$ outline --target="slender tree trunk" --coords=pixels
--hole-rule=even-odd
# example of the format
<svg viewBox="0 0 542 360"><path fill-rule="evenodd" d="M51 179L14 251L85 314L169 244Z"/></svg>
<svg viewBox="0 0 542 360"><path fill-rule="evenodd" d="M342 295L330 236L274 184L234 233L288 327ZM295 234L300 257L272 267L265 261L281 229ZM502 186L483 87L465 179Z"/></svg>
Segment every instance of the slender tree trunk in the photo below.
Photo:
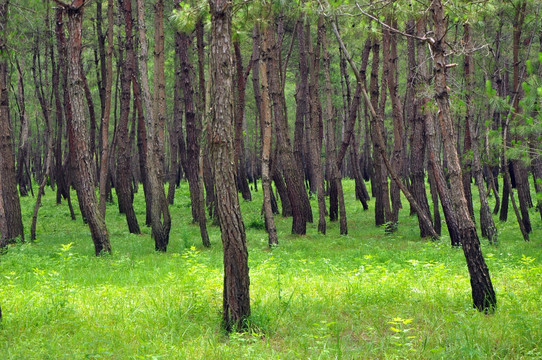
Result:
<svg viewBox="0 0 542 360"><path fill-rule="evenodd" d="M263 53L260 53L263 61L258 61L259 67L261 74L260 117L262 132L262 176L263 204L266 228L268 233L268 242L270 247L278 244L277 233L274 220L271 199L272 194L270 170L270 162L272 135L271 103L269 94L267 76L267 65L266 60L268 61L269 57L264 51L269 48L265 43L271 36L272 27L268 25L263 34L264 41Z"/></svg>
<svg viewBox="0 0 542 360"><path fill-rule="evenodd" d="M330 56L327 50L327 39L325 31L322 31L322 47L325 81L326 103L326 116L327 138L327 143L326 148L329 159L330 173L330 178L334 185L337 191L338 204L339 208L340 228L340 235L347 235L348 231L347 224L347 220L344 197L340 173L336 157L335 130L335 118L333 113L332 94L330 71Z"/></svg>
<svg viewBox="0 0 542 360"><path fill-rule="evenodd" d="M470 217L466 200L462 185L462 177L460 164L455 145L453 127L449 105L449 97L446 77L447 69L445 46L445 38L447 29L443 6L440 0L433 0L430 10L433 18L435 40L430 43L433 51L435 98L439 111L438 117L442 134L443 143L446 153L451 186L455 189L457 195L452 198L455 211L458 219L461 242L466 259L470 275L474 307L480 311L493 311L497 303L488 269L482 254L478 237L474 223Z"/></svg>
<svg viewBox="0 0 542 360"><path fill-rule="evenodd" d="M247 325L246 320L250 313L248 254L244 224L242 218L235 183L235 165L233 161L233 113L231 43L231 19L232 15L231 2L224 0L210 0L212 34L210 67L211 71L212 93L211 99L213 106L211 121L211 135L210 152L213 165L213 174L217 195L217 209L220 222L224 252L224 277L223 322L227 331L244 329Z"/></svg>
<svg viewBox="0 0 542 360"><path fill-rule="evenodd" d="M141 93L143 101L144 115L147 131L147 157L146 161L148 182L150 190L152 235L155 241L155 250L166 252L169 239L169 235L171 224L171 219L165 194L163 180L163 168L161 168L163 157L163 142L161 142L160 131L161 126L159 120L154 118L153 107L151 101L151 97L148 79L147 63L148 59L148 52L144 11L144 4L142 0L137 0L138 25L139 29L140 51L139 70L141 81Z"/></svg>
<svg viewBox="0 0 542 360"><path fill-rule="evenodd" d="M491 214L485 189L482 171L479 147L479 139L475 131L475 127L473 121L473 107L472 96L474 93L474 66L472 54L472 43L469 23L464 23L464 42L467 49L467 54L465 57L465 64L464 68L465 74L467 98L466 99L466 112L467 110L466 123L469 125L468 132L471 138L472 160L472 168L478 188L480 203L480 223L482 236L488 238L490 242L497 242L497 231ZM470 180L469 185L470 188Z"/></svg>
<svg viewBox="0 0 542 360"><path fill-rule="evenodd" d="M390 220L391 212L389 198L387 175L380 152L375 149L379 145L376 145L378 136L377 132L382 132L383 128L383 124L377 123L377 117L371 117L370 121L371 131L371 136L374 150L373 154L374 160L374 188L375 195L375 225L380 226L384 225ZM375 40L372 45L373 57L370 84L372 105L374 109L378 109L379 92L378 87L379 52L380 44ZM381 101L380 112L383 110L383 101ZM379 95L385 98L386 94L384 93ZM381 119L383 114L380 113L378 118ZM385 76L383 76L383 82L385 82Z"/></svg>
<svg viewBox="0 0 542 360"><path fill-rule="evenodd" d="M187 140L186 138L187 150L187 173L189 184L193 218L199 224L202 241L205 247L210 247L210 243L206 227L206 220L203 193L203 190L200 185L199 175L200 171L199 161L200 153L200 141L201 127L196 116L193 98L194 88L193 90L192 68L190 63L188 54L189 44L189 39L188 35L177 32L176 37L176 43L177 44L182 76L181 84L183 92Z"/></svg>
<svg viewBox="0 0 542 360"><path fill-rule="evenodd" d="M398 70L397 39L394 33L389 33L390 49L387 60L389 72L387 82L392 107L394 142L393 153L391 161L395 173L399 175L403 173L403 147L403 137L404 130L403 109L398 94ZM396 183L391 182L390 187L390 194L392 205L391 221L397 224L399 211L402 207L399 188ZM397 20L393 20L392 25L395 29L397 26ZM395 230L397 225L393 226Z"/></svg>
<svg viewBox="0 0 542 360"><path fill-rule="evenodd" d="M95 252L98 256L103 252L111 252L111 247L105 221L98 208L94 183L94 168L89 147L89 136L87 131L86 116L84 108L85 99L82 85L81 62L83 6L84 0L76 0L71 6L67 8L69 41L67 45L68 71L68 89L73 117L69 119L68 127L70 151L76 166L76 190L83 214L88 222L95 248Z"/></svg>
<svg viewBox="0 0 542 360"><path fill-rule="evenodd" d="M9 0L0 1L0 204L0 248L15 240L18 236L24 241L23 223L21 216L21 207L17 190L17 182L15 174L15 163L13 159L12 136L12 130L10 125L9 108L8 58L7 35L8 11Z"/></svg>
<svg viewBox="0 0 542 360"><path fill-rule="evenodd" d="M310 69L311 74L309 87L310 103L310 148L314 183L317 193L319 215L318 232L326 234L326 222L325 217L326 213L325 202L323 175L321 159L322 137L320 128L321 118L321 106L319 96L319 84L320 60L322 36L325 31L323 16L320 16L318 21L317 40L314 49Z"/></svg>
<svg viewBox="0 0 542 360"><path fill-rule="evenodd" d="M166 114L165 74L164 31L164 0L155 0L154 6L154 63L153 80L154 90L152 103L153 107L154 120L156 123L156 152L155 156L158 161L158 168L162 185L164 181L165 161L165 136Z"/></svg>
<svg viewBox="0 0 542 360"><path fill-rule="evenodd" d="M118 199L119 211L125 214L130 233L139 234L140 230L133 206L133 191L131 185L131 151L128 124L130 115L131 93L131 85L135 70L135 57L132 34L132 16L131 1L127 0L119 0L119 7L124 15L125 39L119 39L120 43L119 46L123 47L125 51L125 57L122 65L121 76L121 86L120 115L116 130L117 142L117 180L115 186Z"/></svg>
<svg viewBox="0 0 542 360"><path fill-rule="evenodd" d="M35 52L33 59L33 63L32 72L36 91L36 97L38 98L43 115L45 124L45 136L47 140L47 145L45 163L45 171L39 187L32 217L31 232L31 239L32 241L36 239L36 231L38 212L41 205L41 199L44 194L44 190L47 183L51 178L53 163L53 135L50 115L50 111L45 94L41 85L41 77L38 75L36 67L36 61L40 61L38 60ZM50 41L47 41L46 50L53 51ZM47 26L49 23L49 12L47 11L45 22ZM35 51L39 51L39 49L36 45ZM54 62L51 63L54 67Z"/></svg>
<svg viewBox="0 0 542 360"><path fill-rule="evenodd" d="M108 17L107 41L108 42L105 61L105 86L104 103L101 126L101 139L102 149L100 165L99 182L99 211L105 219L106 207L107 184L109 175L109 134L109 128L111 108L111 94L113 78L113 37L114 15L114 4L113 0L108 0L107 19Z"/></svg>
<svg viewBox="0 0 542 360"><path fill-rule="evenodd" d="M416 46L414 38L407 38L408 63L409 69L407 92L406 111L407 121L411 123L412 135L410 138L410 174L411 184L410 188L414 197L427 217L431 217L427 196L425 182L425 150L426 146L424 136L425 131L423 110L420 105L421 99L416 96L415 89L419 88L421 81L416 75L417 66L425 66L417 62L415 52ZM421 238L430 236L430 230L425 225L417 213ZM407 24L407 33L414 35L415 29L414 20L410 19ZM435 215L439 214L437 197L434 202ZM436 226L437 215L432 223L439 236L441 231L437 231ZM418 50L423 52L423 48Z"/></svg>
<svg viewBox="0 0 542 360"><path fill-rule="evenodd" d="M240 190L244 200L251 201L252 198L247 178L245 150L243 130L243 123L245 116L245 103L246 81L245 71L243 67L241 51L239 40L238 38L233 42L234 50L234 63L236 71L235 75L236 79L235 105L235 162L237 165L237 172L236 176L238 187Z"/></svg>
<svg viewBox="0 0 542 360"><path fill-rule="evenodd" d="M286 114L284 111L284 95L280 81L281 79L278 66L279 50L275 37L273 36L268 41L266 52L270 58L267 63L267 77L269 84L269 89L272 102L272 107L274 116L278 151L280 162L284 175L293 216L292 231L293 234L306 234L306 222L312 221L312 212L306 191L303 184L303 180L300 165L295 162L290 141Z"/></svg>

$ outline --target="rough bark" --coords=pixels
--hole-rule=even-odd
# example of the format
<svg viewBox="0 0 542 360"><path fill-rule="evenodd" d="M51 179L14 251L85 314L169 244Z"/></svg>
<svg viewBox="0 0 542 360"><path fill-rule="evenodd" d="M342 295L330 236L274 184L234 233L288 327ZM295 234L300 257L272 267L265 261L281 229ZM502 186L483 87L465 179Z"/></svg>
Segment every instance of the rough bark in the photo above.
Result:
<svg viewBox="0 0 542 360"><path fill-rule="evenodd" d="M272 104L276 134L278 152L280 159L279 161L284 175L293 216L292 233L297 234L306 234L306 223L312 221L312 212L306 191L303 184L303 179L300 164L296 164L293 154L289 135L287 118L284 109L284 93L280 81L280 76L278 64L280 50L273 34L266 45L270 48L265 51L269 58L267 61L267 76Z"/></svg>
<svg viewBox="0 0 542 360"><path fill-rule="evenodd" d="M177 32L176 37L176 45L180 62L181 72L182 76L181 85L183 92L184 108L186 125L187 165L187 175L189 184L192 209L193 220L199 224L202 241L205 247L210 247L210 243L206 226L206 217L205 212L203 190L200 183L200 164L199 160L200 154L200 144L201 126L196 115L193 97L194 91L192 73L192 67L190 63L188 54L189 44L189 38L187 34Z"/></svg>
<svg viewBox="0 0 542 360"><path fill-rule="evenodd" d="M236 83L235 102L235 162L237 165L237 172L236 177L238 188L240 189L243 199L249 201L252 199L250 189L248 183L248 179L246 167L246 161L243 128L243 124L245 116L245 104L246 82L246 75L243 66L239 37L237 40L233 42L234 50L234 59Z"/></svg>
<svg viewBox="0 0 542 360"><path fill-rule="evenodd" d="M326 234L326 221L325 217L326 213L323 175L321 157L322 139L321 128L321 107L319 95L319 77L320 67L321 45L323 34L325 32L323 16L320 16L318 21L317 40L312 52L312 56L310 70L310 81L309 85L310 105L310 146L314 185L317 192L317 197L319 217L318 226L318 232Z"/></svg>
<svg viewBox="0 0 542 360"><path fill-rule="evenodd" d="M465 255L470 276L474 307L480 311L491 312L496 307L497 301L488 270L480 248L480 244L474 223L470 217L465 195L463 191L461 167L454 139L454 132L449 105L449 96L446 77L447 69L447 62L445 48L445 39L447 28L443 5L440 0L433 0L430 9L433 19L435 39L430 43L433 53L435 100L439 109L438 118L442 135L443 145L446 153L451 187L455 189L456 193L452 200L458 221L461 243Z"/></svg>
<svg viewBox="0 0 542 360"><path fill-rule="evenodd" d="M100 162L99 185L99 209L101 214L105 217L106 209L106 203L107 185L109 174L109 153L110 151L108 138L111 108L111 94L113 78L113 37L114 15L114 4L113 0L108 0L108 5L107 16L108 20L107 39L107 48L105 60L104 89L104 104L101 125L101 143L102 149Z"/></svg>
<svg viewBox="0 0 542 360"><path fill-rule="evenodd" d="M330 178L336 189L339 209L340 229L340 235L348 235L347 219L342 185L340 173L336 157L335 130L335 117L333 113L332 94L330 71L330 56L327 50L327 39L325 31L322 34L322 46L324 70L325 82L326 104L326 115L327 141L326 148L329 159L330 173Z"/></svg>
<svg viewBox="0 0 542 360"><path fill-rule="evenodd" d="M497 230L494 223L489 206L483 178L479 147L479 138L476 133L473 114L474 110L472 96L474 93L474 66L472 54L472 43L469 23L464 23L464 42L467 49L467 53L465 57L464 69L466 89L466 122L469 127L467 129L471 139L472 159L472 169L478 188L480 203L480 224L482 236L488 238L490 242L497 242ZM469 188L470 186L470 178L469 180ZM467 137L467 130L465 135Z"/></svg>
<svg viewBox="0 0 542 360"><path fill-rule="evenodd" d="M7 34L8 12L9 0L0 1L0 203L0 249L20 236L20 240L24 240L24 236L20 203L18 194L12 145L12 130L10 125L9 102L9 98L8 93L9 89L8 76Z"/></svg>
<svg viewBox="0 0 542 360"><path fill-rule="evenodd" d="M250 313L248 254L244 224L242 219L235 181L235 165L233 161L234 149L232 127L233 129L233 104L232 87L233 83L231 53L231 21L232 13L231 2L224 0L209 0L211 15L211 28L212 34L210 64L212 89L211 100L213 104L210 129L211 133L210 153L213 165L213 174L217 196L217 210L220 223L224 253L224 275L223 322L227 331L244 329L247 325L246 320Z"/></svg>
<svg viewBox="0 0 542 360"><path fill-rule="evenodd" d="M421 85L416 73L417 67L422 65L418 65L415 52L416 46L415 41L411 36L407 40L408 65L409 69L407 91L406 111L407 121L411 123L412 134L410 137L410 147L411 151L410 158L410 177L411 183L410 188L412 193L425 215L430 218L430 211L427 196L425 182L425 169L424 165L425 159L425 147L424 134L425 130L423 113L420 104L421 99L416 97L415 90ZM417 213L421 238L426 237L430 235L430 231L421 219ZM408 20L406 32L411 35L414 35L415 29L414 19ZM434 205L437 215L438 213L438 197ZM434 228L437 221L433 221Z"/></svg>
<svg viewBox="0 0 542 360"><path fill-rule="evenodd" d="M144 115L147 132L147 159L146 157L147 176L150 193L151 209L151 217L152 235L155 241L155 250L166 252L169 239L169 235L171 224L171 219L166 196L164 191L162 162L163 156L163 143L160 136L160 122L154 116L148 79L147 63L148 59L148 50L146 36L146 29L144 11L144 4L142 0L137 0L137 7L140 49L139 72L141 83L141 92L144 111Z"/></svg>
<svg viewBox="0 0 542 360"><path fill-rule="evenodd" d="M262 152L261 156L262 162L262 177L263 205L266 227L268 234L268 243L270 247L278 244L277 233L274 220L271 199L272 194L270 170L270 161L272 137L272 124L271 103L269 95L267 76L267 64L265 60L270 58L265 53L261 54L264 61L258 61L260 73L261 73L260 119L262 131ZM271 35L269 32L273 29L269 26L264 31L264 43ZM263 49L267 48L265 45Z"/></svg>
<svg viewBox="0 0 542 360"><path fill-rule="evenodd" d="M71 6L67 7L69 42L67 42L68 73L68 90L71 103L72 117L69 121L68 128L70 152L76 165L76 190L83 214L89 225L95 248L95 252L98 256L103 252L111 252L111 247L105 221L98 208L94 182L94 168L89 147L89 137L86 120L84 90L82 84L81 64L83 5L85 1L75 0Z"/></svg>
<svg viewBox="0 0 542 360"><path fill-rule="evenodd" d="M388 64L388 74L387 83L392 109L394 142L393 145L393 152L391 160L393 168L396 174L401 175L403 172L403 147L404 126L403 111L402 105L399 99L398 90L398 68L397 41L395 33L389 33L390 49L387 60ZM390 183L390 195L392 206L391 221L397 224L398 220L399 211L402 207L399 188L395 182ZM397 26L397 21L393 20L392 25L395 29Z"/></svg>
<svg viewBox="0 0 542 360"><path fill-rule="evenodd" d="M135 68L135 56L132 35L132 16L131 1L125 0L119 0L119 8L121 8L124 16L125 38L120 40L119 46L123 47L125 55L120 76L121 91L120 102L120 113L116 129L117 143L117 151L116 182L115 186L118 199L119 212L125 214L128 227L130 233L139 234L140 230L133 206L133 191L131 185L131 152L128 123L130 115L131 95L131 86Z"/></svg>

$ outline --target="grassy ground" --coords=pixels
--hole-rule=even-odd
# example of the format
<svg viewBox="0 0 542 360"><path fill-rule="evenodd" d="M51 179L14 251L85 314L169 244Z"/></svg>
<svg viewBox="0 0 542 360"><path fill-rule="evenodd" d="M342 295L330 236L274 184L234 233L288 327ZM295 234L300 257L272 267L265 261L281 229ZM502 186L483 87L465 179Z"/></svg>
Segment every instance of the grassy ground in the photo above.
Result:
<svg viewBox="0 0 542 360"><path fill-rule="evenodd" d="M508 224L498 224L500 239L498 247L481 242L498 297L498 309L494 315L484 315L472 310L468 275L462 250L451 248L446 234L439 243L419 239L416 219L408 216L408 205L405 201L397 234L385 235L383 229L374 227L374 211L364 212L353 197L353 182L345 181L349 236L339 236L338 223L328 224L328 236L316 235L316 224L311 224L305 237L290 236L291 219L277 218L280 246L269 251L260 213L261 192L254 193L254 202L242 204L249 249L252 313L249 333L225 335L220 326L222 298L222 260L220 236L217 226L209 226L212 249L205 249L200 244L198 227L190 222L189 194L186 183L178 190L172 212L173 225L168 253L155 253L149 229L144 227L142 236L129 235L123 216L119 215L114 204L108 207L107 220L114 253L110 256L95 258L89 230L79 219L71 222L66 204L56 206L51 190L46 194L38 222L38 242L12 246L8 253L0 256L0 302L4 315L0 328L0 359L489 359L542 359L542 256L540 219L533 212L534 230L531 243L523 243L512 213ZM34 198L22 199L26 230L29 229ZM144 222L143 195L141 191L136 196L136 209L140 223Z"/></svg>

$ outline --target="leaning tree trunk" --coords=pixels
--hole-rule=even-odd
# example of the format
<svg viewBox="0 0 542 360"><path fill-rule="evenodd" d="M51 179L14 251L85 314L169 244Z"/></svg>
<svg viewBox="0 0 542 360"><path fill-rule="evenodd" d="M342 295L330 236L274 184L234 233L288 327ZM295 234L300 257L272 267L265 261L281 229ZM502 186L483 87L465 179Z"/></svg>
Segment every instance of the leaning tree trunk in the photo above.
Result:
<svg viewBox="0 0 542 360"><path fill-rule="evenodd" d="M0 2L0 102L0 211L0 248L20 237L24 241L24 237L20 203L17 191L17 186L15 172L15 167L12 148L12 132L10 126L9 113L8 78L7 31L6 27L8 18L8 8L9 0Z"/></svg>
<svg viewBox="0 0 542 360"><path fill-rule="evenodd" d="M137 0L137 6L140 46L140 52L139 69L141 80L141 93L143 101L144 115L147 131L147 157L146 161L148 182L150 190L152 235L155 240L155 250L166 252L169 239L169 235L171 224L171 219L163 184L163 168L161 168L163 156L163 143L160 142L160 126L158 121L154 116L148 79L147 63L148 59L148 52L144 11L144 4L142 0Z"/></svg>
<svg viewBox="0 0 542 360"><path fill-rule="evenodd" d="M447 28L447 22L444 13L444 8L440 0L433 0L430 10L432 14L434 27L434 39L429 43L433 51L435 100L439 110L438 117L441 130L443 143L447 158L451 186L456 192L452 200L458 221L461 243L466 259L470 275L474 307L480 311L493 311L497 303L495 294L487 267L481 251L480 244L474 223L470 216L466 198L463 191L461 167L455 144L455 138L449 103L449 96L447 84L447 62L445 48L445 39Z"/></svg>
<svg viewBox="0 0 542 360"><path fill-rule="evenodd" d="M217 210L220 223L224 253L223 323L227 331L244 329L247 325L246 321L250 313L248 254L244 224L241 214L235 181L235 165L233 161L233 113L231 43L231 33L232 5L230 1L224 0L209 0L211 15L212 34L210 63L212 88L211 100L213 104L211 120L210 152L213 166L213 174L217 196Z"/></svg>
<svg viewBox="0 0 542 360"><path fill-rule="evenodd" d="M105 221L98 208L94 182L94 167L89 147L89 136L87 128L85 109L85 96L82 84L81 63L83 10L84 0L75 0L72 5L65 8L68 15L68 25L69 41L67 45L68 71L68 89L71 105L72 116L68 127L70 151L76 166L76 191L84 215L89 225L95 248L95 252L98 256L103 252L111 252L111 247Z"/></svg>

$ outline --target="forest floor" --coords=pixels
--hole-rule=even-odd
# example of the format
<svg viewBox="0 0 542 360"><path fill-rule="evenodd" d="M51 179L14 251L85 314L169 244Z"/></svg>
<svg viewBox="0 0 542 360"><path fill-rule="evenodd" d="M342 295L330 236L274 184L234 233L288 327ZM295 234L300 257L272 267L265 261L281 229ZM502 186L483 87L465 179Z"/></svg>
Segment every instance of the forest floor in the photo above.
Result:
<svg viewBox="0 0 542 360"><path fill-rule="evenodd" d="M246 227L249 253L252 313L248 333L227 335L221 328L222 288L222 248L218 226L208 226L212 247L208 250L201 245L198 226L191 223L190 202L187 183L181 184L172 207L172 229L167 253L155 253L149 227L142 226L143 235L129 235L124 216L119 214L115 204L108 205L107 220L113 251L111 256L95 257L89 230L79 217L72 222L66 203L56 206L54 193L49 189L39 212L37 242L13 245L6 254L0 255L0 303L4 317L0 325L0 359L542 359L542 226L539 216L532 209L533 231L530 243L523 242L512 211L508 223L498 223L499 245L491 245L482 239L482 247L497 294L498 307L494 315L483 315L472 308L469 278L462 249L452 248L446 234L437 242L420 239L416 217L408 217L409 207L404 199L398 231L390 235L374 225L374 200L366 213L354 198L353 181L345 180L349 236L340 236L338 223L328 223L328 235L316 234L317 223L309 225L307 236L290 236L291 219L276 218L280 245L270 250L260 214L262 192L253 192L254 202L242 202L242 211ZM35 198L22 198L25 229L29 229ZM144 198L141 190L134 199L140 225L144 225Z"/></svg>

